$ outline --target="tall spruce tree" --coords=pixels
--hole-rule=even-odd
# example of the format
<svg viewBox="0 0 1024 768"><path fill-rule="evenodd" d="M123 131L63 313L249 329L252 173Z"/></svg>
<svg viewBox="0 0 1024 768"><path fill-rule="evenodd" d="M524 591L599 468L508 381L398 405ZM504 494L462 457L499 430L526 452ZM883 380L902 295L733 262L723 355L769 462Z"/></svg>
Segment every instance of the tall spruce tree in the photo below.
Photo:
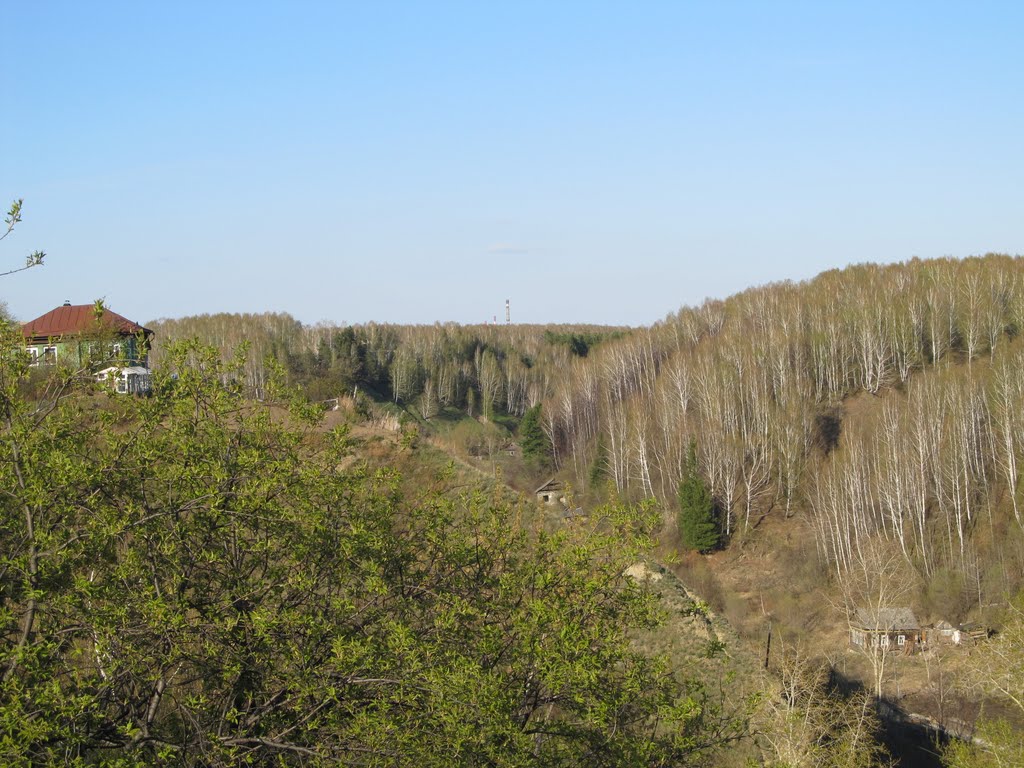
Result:
<svg viewBox="0 0 1024 768"><path fill-rule="evenodd" d="M541 418L541 404L539 403L526 410L519 426L519 433L523 457L528 460L543 465L549 464L551 456L551 443L543 429Z"/></svg>
<svg viewBox="0 0 1024 768"><path fill-rule="evenodd" d="M697 472L696 443L691 440L688 451L685 474L680 483L678 492L680 507L678 526L682 545L685 549L705 552L715 549L718 545L720 536L715 516L714 503L707 485Z"/></svg>

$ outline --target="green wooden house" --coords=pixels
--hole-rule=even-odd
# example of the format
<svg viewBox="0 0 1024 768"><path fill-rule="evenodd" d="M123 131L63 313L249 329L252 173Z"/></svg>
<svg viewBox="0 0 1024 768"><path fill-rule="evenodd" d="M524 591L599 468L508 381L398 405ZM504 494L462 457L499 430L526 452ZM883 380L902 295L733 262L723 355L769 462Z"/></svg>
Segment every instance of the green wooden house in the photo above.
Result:
<svg viewBox="0 0 1024 768"><path fill-rule="evenodd" d="M74 367L89 367L93 370L104 369L112 366L148 368L149 342L154 332L98 304L72 305L69 301L64 304L24 324L22 328L26 351L33 359L33 365L46 365L59 364Z"/></svg>

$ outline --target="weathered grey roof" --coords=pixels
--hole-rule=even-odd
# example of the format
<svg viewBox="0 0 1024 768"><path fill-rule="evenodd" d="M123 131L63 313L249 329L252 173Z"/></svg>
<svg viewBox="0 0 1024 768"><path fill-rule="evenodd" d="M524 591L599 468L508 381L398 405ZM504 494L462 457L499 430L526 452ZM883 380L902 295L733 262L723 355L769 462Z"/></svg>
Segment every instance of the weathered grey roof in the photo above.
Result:
<svg viewBox="0 0 1024 768"><path fill-rule="evenodd" d="M535 490L535 494L541 493L547 491L563 490L564 486L562 482L553 478Z"/></svg>
<svg viewBox="0 0 1024 768"><path fill-rule="evenodd" d="M911 609L907 607L871 609L862 608L857 610L854 620L854 624L863 629L882 631L911 630L919 630L919 624Z"/></svg>

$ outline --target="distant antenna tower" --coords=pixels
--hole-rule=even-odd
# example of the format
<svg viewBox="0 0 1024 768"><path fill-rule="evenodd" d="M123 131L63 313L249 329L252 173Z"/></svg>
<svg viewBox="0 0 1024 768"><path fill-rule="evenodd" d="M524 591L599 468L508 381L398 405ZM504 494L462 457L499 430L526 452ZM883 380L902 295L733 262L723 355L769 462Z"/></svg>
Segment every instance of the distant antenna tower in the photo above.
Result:
<svg viewBox="0 0 1024 768"><path fill-rule="evenodd" d="M506 325L510 325L511 321L510 316L510 300L506 299L505 311L506 309L505 315Z"/></svg>

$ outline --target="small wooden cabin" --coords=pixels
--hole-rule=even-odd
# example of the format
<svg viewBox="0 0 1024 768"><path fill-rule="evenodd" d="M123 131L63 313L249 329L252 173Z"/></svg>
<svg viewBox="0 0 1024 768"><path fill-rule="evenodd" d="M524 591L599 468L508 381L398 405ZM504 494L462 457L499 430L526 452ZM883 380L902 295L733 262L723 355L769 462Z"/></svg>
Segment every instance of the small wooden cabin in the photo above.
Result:
<svg viewBox="0 0 1024 768"><path fill-rule="evenodd" d="M538 502L551 506L565 503L564 490L564 483L553 478L534 491Z"/></svg>
<svg viewBox="0 0 1024 768"><path fill-rule="evenodd" d="M895 651L906 654L916 653L924 648L924 634L912 610L906 607L897 608L859 609L850 624L850 641L852 645L860 648Z"/></svg>

